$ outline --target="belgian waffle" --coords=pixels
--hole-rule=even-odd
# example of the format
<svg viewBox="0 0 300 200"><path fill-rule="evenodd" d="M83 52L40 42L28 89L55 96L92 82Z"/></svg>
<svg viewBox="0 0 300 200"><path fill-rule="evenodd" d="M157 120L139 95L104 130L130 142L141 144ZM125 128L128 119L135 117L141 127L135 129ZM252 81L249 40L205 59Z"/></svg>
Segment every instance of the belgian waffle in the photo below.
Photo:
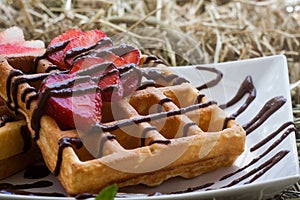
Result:
<svg viewBox="0 0 300 200"><path fill-rule="evenodd" d="M6 106L3 100L0 97L0 145L0 179L5 178L23 169L36 161L40 158L40 154L38 149L33 141L31 140L30 133L27 127L26 121L20 117L14 116Z"/></svg>
<svg viewBox="0 0 300 200"><path fill-rule="evenodd" d="M230 166L244 150L245 138L245 131L233 120L226 120L226 115L214 102L210 101L189 83L183 83L178 85L159 87L148 85L137 90L130 96L123 99L115 105L108 104L103 106L103 123L95 125L92 129L94 133L98 135L98 140L91 134L79 139L77 130L62 131L53 119L45 115L41 116L39 133L37 133L29 126L32 134L41 150L45 162L50 170L57 175L68 194L72 196L83 192L96 193L105 186L115 183L120 187L142 183L151 186L155 186L172 177L179 176L190 178L223 166ZM32 116L37 105L36 92L28 82L17 81L27 77L42 77L44 74L37 74L25 75L15 69L3 58L0 64L0 68L4 77L0 81L0 93L3 98L10 103L15 110L24 114L29 125L32 124ZM81 140L87 143L91 142L98 144L98 149L86 149ZM11 83L20 82L15 89L11 89ZM99 157L94 158L91 154Z"/></svg>

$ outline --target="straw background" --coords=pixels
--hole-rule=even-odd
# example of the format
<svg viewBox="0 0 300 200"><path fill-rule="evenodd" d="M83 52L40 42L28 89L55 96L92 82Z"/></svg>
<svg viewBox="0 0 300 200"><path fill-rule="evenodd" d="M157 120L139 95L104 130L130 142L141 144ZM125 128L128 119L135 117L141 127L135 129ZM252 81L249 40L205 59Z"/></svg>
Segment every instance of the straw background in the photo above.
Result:
<svg viewBox="0 0 300 200"><path fill-rule="evenodd" d="M295 121L298 128L297 138L300 138L300 59L299 55L300 41L300 0L162 0L37 0L0 0L0 31L15 25L21 27L24 31L26 39L42 39L47 45L52 38L69 29L76 27L86 30L98 28L103 30L109 35L116 35L128 37L146 54L153 54L164 60L166 64L173 66L193 64L214 63L245 59L265 56L282 54L287 57L290 75L291 91ZM278 195L276 199L296 198L300 196L299 184L295 184ZM300 147L300 140L297 139L297 146Z"/></svg>

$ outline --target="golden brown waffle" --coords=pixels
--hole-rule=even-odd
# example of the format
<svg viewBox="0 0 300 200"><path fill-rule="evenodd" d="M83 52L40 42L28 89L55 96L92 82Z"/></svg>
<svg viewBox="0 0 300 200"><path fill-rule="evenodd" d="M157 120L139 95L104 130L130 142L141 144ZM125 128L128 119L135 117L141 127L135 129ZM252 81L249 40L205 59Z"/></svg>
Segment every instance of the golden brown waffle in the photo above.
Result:
<svg viewBox="0 0 300 200"><path fill-rule="evenodd" d="M103 105L103 124L94 127L93 132L97 132L98 140L96 140L93 134L87 135L83 134L83 139L85 144L89 143L98 145L99 149L89 149L94 156L98 154L99 158L93 158L78 138L78 134L76 130L61 131L53 119L48 116L43 115L40 121L40 129L37 141L47 165L52 172L57 173L59 179L69 195L74 195L85 192L96 193L105 186L116 183L121 187L140 183L152 186L160 184L165 180L177 176L190 178L223 166L230 166L244 150L245 138L245 131L234 120L230 120L223 127L226 115L214 102L210 101L191 85L187 82L179 85L160 87L148 87L134 92L131 96L124 99L113 106ZM32 99L36 94L35 90L30 90L22 102L22 95L30 86L27 82L19 84L16 98L10 95L15 90L10 90L9 96L16 101L12 105L25 115L28 123L31 124L31 118L38 101ZM32 75L9 76L14 70L4 58L0 63L0 69L4 77L0 81L0 94L7 102L7 84ZM30 106L25 107L30 98ZM11 76L11 82L6 80ZM36 136L32 129L32 136Z"/></svg>
<svg viewBox="0 0 300 200"><path fill-rule="evenodd" d="M5 102L0 98L0 144L0 179L5 178L21 170L40 159L40 154L38 149L34 141L32 141L25 119L19 119L22 117L17 117L13 115L3 102Z"/></svg>

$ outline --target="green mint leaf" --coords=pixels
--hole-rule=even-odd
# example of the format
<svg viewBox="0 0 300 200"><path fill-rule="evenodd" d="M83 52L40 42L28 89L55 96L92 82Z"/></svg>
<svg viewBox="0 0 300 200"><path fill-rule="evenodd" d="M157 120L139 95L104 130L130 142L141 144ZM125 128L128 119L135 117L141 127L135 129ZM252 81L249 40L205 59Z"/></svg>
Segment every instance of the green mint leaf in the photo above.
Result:
<svg viewBox="0 0 300 200"><path fill-rule="evenodd" d="M116 184L114 184L112 185L107 187L100 191L96 198L94 199L97 200L113 200L118 190L118 188Z"/></svg>

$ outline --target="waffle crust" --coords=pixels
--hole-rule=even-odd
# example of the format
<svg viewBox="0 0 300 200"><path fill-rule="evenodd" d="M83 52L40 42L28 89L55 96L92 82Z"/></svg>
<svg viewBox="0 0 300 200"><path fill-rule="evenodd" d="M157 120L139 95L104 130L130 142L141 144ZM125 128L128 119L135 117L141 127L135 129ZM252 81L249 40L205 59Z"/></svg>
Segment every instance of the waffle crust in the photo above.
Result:
<svg viewBox="0 0 300 200"><path fill-rule="evenodd" d="M156 88L152 87L136 91L129 97L123 99L115 105L103 105L103 116L106 122L102 124L104 128L117 124L121 127L110 131L103 130L96 141L92 135L78 133L77 130L62 131L51 117L43 115L40 121L39 139L36 141L41 151L46 164L52 172L58 172L58 178L67 192L71 196L81 193L98 193L100 189L111 184L116 183L119 187L140 184L145 184L149 186L155 186L172 177L179 176L187 178L191 178L224 166L231 166L239 155L244 151L245 139L245 132L235 120L229 120L223 128L226 115L216 104L204 97L199 101L200 92L187 82L179 85ZM31 119L34 109L38 102L34 100L26 109L26 101L31 95L35 95L34 91L27 95L24 102L21 98L22 92L31 86L27 83L23 83L18 86L17 102L20 112L26 116L27 124L31 124ZM59 154L60 148L58 142L64 138L79 138L79 134L85 145L90 142L98 144L99 149L90 149L83 146L70 145L62 149L61 162L58 169ZM3 57L0 66L4 78L0 79L0 95L7 101L6 86L8 77L13 68ZM98 153L100 158L92 157ZM131 119L135 123L126 123ZM31 128L32 136L36 134ZM14 77L11 81L15 81L18 77ZM112 134L115 138L109 139Z"/></svg>

